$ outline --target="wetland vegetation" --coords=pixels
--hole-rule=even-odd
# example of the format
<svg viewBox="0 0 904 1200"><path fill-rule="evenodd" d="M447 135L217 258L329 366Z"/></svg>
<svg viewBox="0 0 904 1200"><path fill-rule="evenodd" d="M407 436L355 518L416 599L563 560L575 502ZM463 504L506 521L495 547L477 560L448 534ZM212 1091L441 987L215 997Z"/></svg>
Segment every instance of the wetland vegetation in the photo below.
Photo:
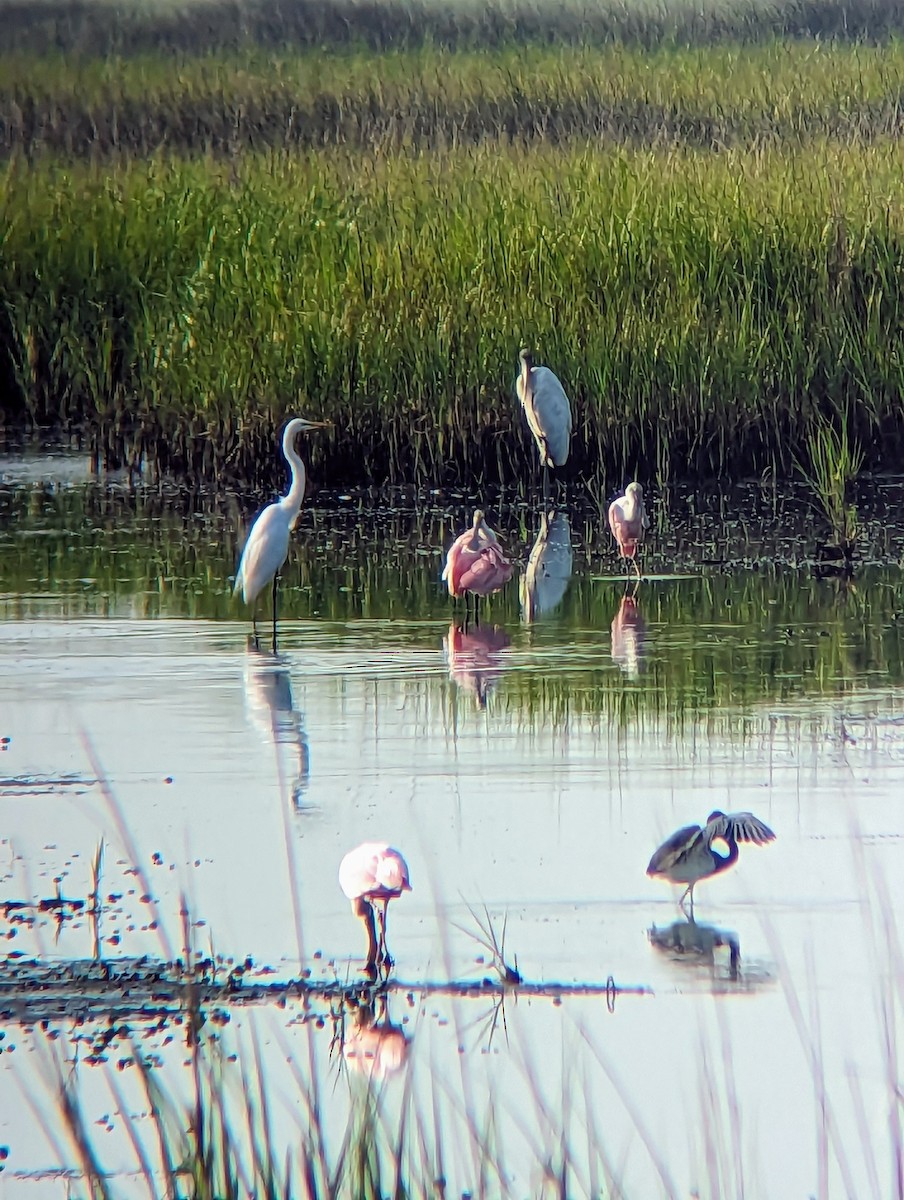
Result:
<svg viewBox="0 0 904 1200"><path fill-rule="evenodd" d="M599 489L629 473L664 481L718 475L820 473L821 430L844 428L852 454L869 470L895 463L904 445L900 340L904 246L900 112L904 65L895 6L823 4L777 7L580 9L329 6L249 9L240 33L228 5L137 11L100 25L105 6L9 8L10 35L0 56L0 403L6 422L85 427L103 460L152 462L164 472L274 480L273 427L295 410L334 421L333 433L309 446L315 477L328 482L512 482L536 469L512 392L519 345L529 342L565 383L577 413L571 470Z"/></svg>

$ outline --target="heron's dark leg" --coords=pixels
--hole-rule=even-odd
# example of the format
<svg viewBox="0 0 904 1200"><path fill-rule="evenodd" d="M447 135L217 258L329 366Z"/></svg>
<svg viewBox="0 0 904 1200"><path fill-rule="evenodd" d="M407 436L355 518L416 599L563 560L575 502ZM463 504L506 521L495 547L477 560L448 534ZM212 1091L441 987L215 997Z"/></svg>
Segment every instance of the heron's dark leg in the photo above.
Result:
<svg viewBox="0 0 904 1200"><path fill-rule="evenodd" d="M475 626L479 626L480 596L479 594L475 594L474 599L474 622Z"/></svg>
<svg viewBox="0 0 904 1200"><path fill-rule="evenodd" d="M275 655L277 651L277 612L278 604L277 599L278 593L279 571L274 574L272 589L272 651Z"/></svg>
<svg viewBox="0 0 904 1200"><path fill-rule="evenodd" d="M549 467L545 465L541 465L542 479L542 493L544 504L544 508L547 503L549 495Z"/></svg>
<svg viewBox="0 0 904 1200"><path fill-rule="evenodd" d="M260 642L256 619L257 601L256 597L252 605L252 624L253 644L255 649L260 649Z"/></svg>

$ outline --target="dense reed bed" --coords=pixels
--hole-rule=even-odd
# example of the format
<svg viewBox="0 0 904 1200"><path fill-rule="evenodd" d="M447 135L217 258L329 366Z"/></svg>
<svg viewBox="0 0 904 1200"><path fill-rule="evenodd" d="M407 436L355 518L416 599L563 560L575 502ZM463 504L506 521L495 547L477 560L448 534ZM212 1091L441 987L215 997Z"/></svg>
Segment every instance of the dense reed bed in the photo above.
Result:
<svg viewBox="0 0 904 1200"><path fill-rule="evenodd" d="M11 163L1 176L0 374L36 423L94 419L111 442L126 433L136 457L154 444L163 467L250 471L259 458L274 462L273 425L296 408L334 422L331 435L310 439L308 453L322 480L491 481L519 476L536 462L512 394L518 345L529 342L566 383L576 411L573 469L595 479L639 470L662 479L743 471L790 473L806 455L815 423L844 423L871 467L893 460L902 446L900 327L904 225L899 186L904 153L898 142L816 143L791 154L755 146L715 155L691 150L496 145L401 157L326 150L302 158L282 155L121 162L114 166Z"/></svg>
<svg viewBox="0 0 904 1200"><path fill-rule="evenodd" d="M900 98L904 87L904 48L897 42L882 47L808 41L692 48L672 46L646 51L620 44L601 47L542 45L450 53L432 46L412 50L266 53L255 47L232 55L92 59L61 55L0 55L0 152L91 157L171 151L233 155L249 149L343 145L384 152L499 141L560 143L582 138L619 144L714 148L739 145L783 144L787 151L814 138L865 141L898 134L902 126Z"/></svg>
<svg viewBox="0 0 904 1200"><path fill-rule="evenodd" d="M10 50L60 51L105 55L180 50L193 53L253 44L278 49L285 47L364 46L375 49L431 43L452 49L505 46L514 43L553 41L565 44L618 41L649 47L668 42L708 45L720 39L753 43L781 36L880 40L904 31L904 12L895 0L672 0L666 4L653 0L603 0L590 6L579 0L493 0L488 4L467 0L297 0L287 4L267 0L192 0L188 3L117 4L107 0L6 0L4 7L4 42Z"/></svg>

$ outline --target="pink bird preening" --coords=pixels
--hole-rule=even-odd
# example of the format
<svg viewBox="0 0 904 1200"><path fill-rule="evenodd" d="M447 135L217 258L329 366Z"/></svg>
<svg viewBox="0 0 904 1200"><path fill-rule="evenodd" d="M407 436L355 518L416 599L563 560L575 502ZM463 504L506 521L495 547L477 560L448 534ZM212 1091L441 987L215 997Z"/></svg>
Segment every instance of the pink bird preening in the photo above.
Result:
<svg viewBox="0 0 904 1200"><path fill-rule="evenodd" d="M620 555L631 562L639 580L640 572L636 558L638 549L648 525L643 499L642 486L636 482L630 482L624 493L609 505L608 518L610 529L617 542Z"/></svg>
<svg viewBox="0 0 904 1200"><path fill-rule="evenodd" d="M472 527L456 539L448 552L441 578L447 585L450 595L455 598L472 593L477 598L497 592L512 579L513 567L505 557L495 532L486 524L484 513L480 510L475 510Z"/></svg>
<svg viewBox="0 0 904 1200"><path fill-rule="evenodd" d="M386 937L388 901L411 889L407 863L399 851L384 842L365 842L346 854L339 865L339 881L341 889L351 902L353 913L364 921L368 939L367 973L374 975L378 964L388 969L394 963L388 952ZM379 938L376 926L379 922Z"/></svg>

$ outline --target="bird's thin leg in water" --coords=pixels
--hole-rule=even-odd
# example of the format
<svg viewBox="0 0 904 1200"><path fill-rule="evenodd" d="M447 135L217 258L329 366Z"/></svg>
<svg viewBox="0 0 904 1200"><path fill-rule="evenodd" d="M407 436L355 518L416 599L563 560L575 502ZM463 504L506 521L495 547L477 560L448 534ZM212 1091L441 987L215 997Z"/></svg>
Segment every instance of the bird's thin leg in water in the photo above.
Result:
<svg viewBox="0 0 904 1200"><path fill-rule="evenodd" d="M632 561L638 582L641 578L641 573L635 556Z"/></svg>
<svg viewBox="0 0 904 1200"><path fill-rule="evenodd" d="M375 977L376 967L379 951L374 919L374 908L363 896L352 901L352 911L364 922L368 943L367 958L364 971L371 977Z"/></svg>
<svg viewBox="0 0 904 1200"><path fill-rule="evenodd" d="M277 599L278 593L279 571L274 574L272 589L272 653L277 654L277 613L278 603Z"/></svg>
<svg viewBox="0 0 904 1200"><path fill-rule="evenodd" d="M377 909L379 928L379 936L381 951L379 959L384 967L392 967L393 961L388 951L386 937L387 921L388 897L383 897L381 908Z"/></svg>
<svg viewBox="0 0 904 1200"><path fill-rule="evenodd" d="M541 465L542 481L542 494L545 507L548 502L549 492L549 469L546 465Z"/></svg>
<svg viewBox="0 0 904 1200"><path fill-rule="evenodd" d="M256 619L257 601L257 597L252 606L252 628L253 644L255 649L260 649L260 642Z"/></svg>
<svg viewBox="0 0 904 1200"><path fill-rule="evenodd" d="M480 595L475 593L474 600L474 623L475 627L479 626L480 620Z"/></svg>

